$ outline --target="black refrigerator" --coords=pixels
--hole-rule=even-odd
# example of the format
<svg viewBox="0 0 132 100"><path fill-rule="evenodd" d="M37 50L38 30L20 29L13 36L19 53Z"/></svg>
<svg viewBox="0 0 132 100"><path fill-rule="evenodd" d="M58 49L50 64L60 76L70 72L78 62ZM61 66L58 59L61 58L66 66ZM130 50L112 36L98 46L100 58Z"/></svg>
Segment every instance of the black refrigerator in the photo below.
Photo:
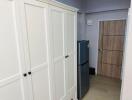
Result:
<svg viewBox="0 0 132 100"><path fill-rule="evenodd" d="M77 66L78 64L77 71L77 86L78 96L78 100L82 100L82 99L88 91L89 87L89 41L83 40L82 41L78 41L77 46L77 54L78 52L77 56L78 54L77 58L78 56L78 61L76 62L78 62Z"/></svg>

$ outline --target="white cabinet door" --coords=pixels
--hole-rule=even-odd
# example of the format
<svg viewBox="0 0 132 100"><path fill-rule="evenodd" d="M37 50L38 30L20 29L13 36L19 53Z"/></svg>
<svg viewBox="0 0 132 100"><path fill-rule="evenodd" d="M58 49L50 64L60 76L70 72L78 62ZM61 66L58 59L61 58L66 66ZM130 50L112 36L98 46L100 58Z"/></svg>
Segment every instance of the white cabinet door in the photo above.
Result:
<svg viewBox="0 0 132 100"><path fill-rule="evenodd" d="M47 22L46 18L47 12L47 5L43 3L32 1L34 2L25 2L25 11L26 19L27 33L28 49L27 53L29 56L30 64L28 70L29 73L31 70L31 78L32 90L33 100L50 100L50 88L49 81L50 81L49 77L49 73L48 56L48 50L47 33L47 25L46 27Z"/></svg>
<svg viewBox="0 0 132 100"><path fill-rule="evenodd" d="M66 11L64 17L64 29L65 37L64 35L65 43L65 54L66 58L65 63L66 73L65 71L66 75L65 75L66 77L66 92L72 94L74 94L70 92L72 91L75 92L77 76L76 78L77 75L76 74L77 69L76 64L76 13L74 12Z"/></svg>
<svg viewBox="0 0 132 100"><path fill-rule="evenodd" d="M28 93L24 92L26 87L25 86L24 84L26 84L26 78L23 77L22 74L25 70L24 69L25 64L24 63L24 55L20 45L21 44L20 37L21 32L19 29L19 24L18 19L17 21L19 15L18 14L19 10L18 4L18 0L0 0L0 38L0 100L29 100L27 99L25 94L27 94Z"/></svg>
<svg viewBox="0 0 132 100"><path fill-rule="evenodd" d="M62 100L64 98L65 92L65 73L64 58L64 35L63 37L64 29L63 31L64 23L64 12L63 10L56 7L54 7L50 6L50 12L49 10L50 15L50 19L49 17L50 23L50 27L51 39L50 37L52 49L53 63L53 71L51 72L55 73L51 75L53 75L54 82L55 92L55 96L54 100Z"/></svg>

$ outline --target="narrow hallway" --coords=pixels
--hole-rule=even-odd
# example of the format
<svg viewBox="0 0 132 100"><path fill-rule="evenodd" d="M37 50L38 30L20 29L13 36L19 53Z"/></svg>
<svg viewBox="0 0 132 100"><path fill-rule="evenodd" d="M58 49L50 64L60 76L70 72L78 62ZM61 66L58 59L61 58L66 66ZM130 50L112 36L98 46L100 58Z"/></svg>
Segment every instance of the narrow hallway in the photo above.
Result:
<svg viewBox="0 0 132 100"><path fill-rule="evenodd" d="M91 81L89 82L91 82L89 91L86 95L83 100L120 100L120 95L121 81L116 79L109 78L100 76L91 76Z"/></svg>

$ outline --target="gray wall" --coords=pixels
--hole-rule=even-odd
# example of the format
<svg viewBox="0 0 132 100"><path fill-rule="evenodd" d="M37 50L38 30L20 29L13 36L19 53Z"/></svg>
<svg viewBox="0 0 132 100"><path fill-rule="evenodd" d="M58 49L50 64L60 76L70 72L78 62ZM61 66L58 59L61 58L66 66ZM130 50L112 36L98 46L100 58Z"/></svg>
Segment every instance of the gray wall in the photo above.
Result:
<svg viewBox="0 0 132 100"><path fill-rule="evenodd" d="M83 10L86 12L96 12L105 11L112 10L121 9L125 9L130 7L130 0L85 0L85 2L83 2L83 8L84 6Z"/></svg>
<svg viewBox="0 0 132 100"><path fill-rule="evenodd" d="M122 9L126 9L130 7L130 0L56 0L58 1L65 4L75 7L80 9L80 11L87 12L95 12L106 11L111 10Z"/></svg>
<svg viewBox="0 0 132 100"><path fill-rule="evenodd" d="M92 21L92 25L90 26L89 26L86 24L85 23L86 27L86 33L84 37L85 40L90 40L90 66L96 68L97 71L98 52L98 48L99 32L99 21L112 20L127 19L128 11L126 10L118 10L116 11L112 11L102 12L98 13L86 14L86 18L87 20L85 21L90 20Z"/></svg>
<svg viewBox="0 0 132 100"><path fill-rule="evenodd" d="M56 0L62 3L67 4L67 5L75 7L79 9L82 9L82 3L83 5L82 0Z"/></svg>
<svg viewBox="0 0 132 100"><path fill-rule="evenodd" d="M86 21L85 23L86 18L85 13L78 13L77 16L78 14L77 19L77 39L79 40L83 40L85 38L86 28Z"/></svg>

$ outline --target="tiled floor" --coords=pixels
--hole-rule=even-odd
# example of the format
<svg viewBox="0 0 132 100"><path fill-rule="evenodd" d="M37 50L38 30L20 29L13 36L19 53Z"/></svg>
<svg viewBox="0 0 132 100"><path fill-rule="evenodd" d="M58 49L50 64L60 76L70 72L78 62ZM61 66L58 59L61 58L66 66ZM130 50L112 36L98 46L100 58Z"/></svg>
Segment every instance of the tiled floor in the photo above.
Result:
<svg viewBox="0 0 132 100"><path fill-rule="evenodd" d="M89 91L83 99L84 100L120 100L120 96L121 82L122 81L114 79L98 76L92 76L91 78L90 87Z"/></svg>

